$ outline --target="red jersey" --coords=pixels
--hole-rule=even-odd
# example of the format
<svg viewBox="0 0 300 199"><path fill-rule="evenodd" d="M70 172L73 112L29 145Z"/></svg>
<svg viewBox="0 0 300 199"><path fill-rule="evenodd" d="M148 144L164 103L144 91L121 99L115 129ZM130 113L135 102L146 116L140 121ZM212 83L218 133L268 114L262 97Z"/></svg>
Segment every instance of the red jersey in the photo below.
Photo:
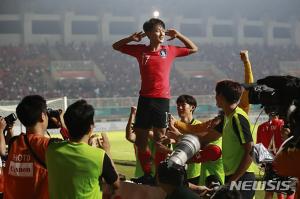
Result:
<svg viewBox="0 0 300 199"><path fill-rule="evenodd" d="M283 142L281 135L281 130L284 124L284 121L280 119L273 119L270 121L268 121L262 124L258 127L257 134L257 143L262 143L268 150L273 152L275 154L278 150ZM275 147L275 152L274 150Z"/></svg>
<svg viewBox="0 0 300 199"><path fill-rule="evenodd" d="M32 198L41 199L49 199L48 188L48 173L46 169L34 159L25 142L24 134L22 133L17 139L12 142L6 163L4 171L4 199L34 199ZM27 134L28 140L30 145L32 149L41 161L45 162L45 152L49 143L49 139L41 135L31 134Z"/></svg>
<svg viewBox="0 0 300 199"><path fill-rule="evenodd" d="M150 51L149 46L142 44L135 45L125 45L121 48L121 52L135 57L138 61L140 70L141 78L141 86L140 95L144 97L157 98L170 98L170 73L172 64L175 57L186 56L190 53L189 49L185 47L169 46L163 46L157 51Z"/></svg>

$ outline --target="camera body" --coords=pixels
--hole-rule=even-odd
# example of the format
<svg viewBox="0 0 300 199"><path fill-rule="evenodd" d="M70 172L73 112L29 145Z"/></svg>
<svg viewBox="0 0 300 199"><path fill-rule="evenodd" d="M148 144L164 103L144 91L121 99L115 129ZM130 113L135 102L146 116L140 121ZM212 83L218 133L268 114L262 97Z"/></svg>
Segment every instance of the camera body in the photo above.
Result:
<svg viewBox="0 0 300 199"><path fill-rule="evenodd" d="M242 84L249 92L249 104L260 104L266 109L271 110L277 113L280 118L284 120L286 125L291 129L291 131L295 137L299 137L300 127L300 78L295 77L291 76L269 76L262 79L257 80L255 84L248 85Z"/></svg>
<svg viewBox="0 0 300 199"><path fill-rule="evenodd" d="M48 117L50 117L59 118L60 116L61 111L59 110L55 110L51 108L47 108L47 113Z"/></svg>
<svg viewBox="0 0 300 199"><path fill-rule="evenodd" d="M10 114L3 119L6 121L7 126L12 126L17 119L17 116L13 113Z"/></svg>
<svg viewBox="0 0 300 199"><path fill-rule="evenodd" d="M176 186L182 185L186 183L187 175L185 169L185 165L188 159L189 159L194 156L194 154L198 152L200 149L200 143L198 137L195 136L190 134L185 134L182 138L178 144L176 145L174 150L171 154L165 161L161 162L158 168L158 177L159 181L165 183L170 184Z"/></svg>
<svg viewBox="0 0 300 199"><path fill-rule="evenodd" d="M48 119L49 117L47 129L55 129L60 127L50 118L56 118L54 119L60 120L60 115L62 111L58 109L59 110L53 110L55 109L48 108L47 111Z"/></svg>

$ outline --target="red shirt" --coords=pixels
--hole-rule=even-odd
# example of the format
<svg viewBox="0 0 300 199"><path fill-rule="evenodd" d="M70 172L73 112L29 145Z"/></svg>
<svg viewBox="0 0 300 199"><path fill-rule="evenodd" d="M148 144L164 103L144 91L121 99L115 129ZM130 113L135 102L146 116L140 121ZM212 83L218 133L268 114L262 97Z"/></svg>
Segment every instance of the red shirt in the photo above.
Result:
<svg viewBox="0 0 300 199"><path fill-rule="evenodd" d="M32 198L41 199L49 199L48 188L48 174L47 170L36 161L29 150L25 143L24 136L23 132L17 139L12 142L6 163L4 171L4 199L34 199ZM45 152L47 148L50 139L41 135L31 134L27 134L29 143L32 149L39 158L39 159L45 163Z"/></svg>
<svg viewBox="0 0 300 199"><path fill-rule="evenodd" d="M265 122L258 127L257 134L257 143L262 143L269 151L273 151L273 146L270 146L271 141L273 136L274 136L275 148L277 152L283 142L281 135L281 130L284 124L284 121L280 119L273 119L273 120Z"/></svg>
<svg viewBox="0 0 300 199"><path fill-rule="evenodd" d="M175 57L186 56L189 54L189 49L185 47L167 46L163 46L157 51L150 51L149 46L142 44L136 45L125 45L121 48L121 52L135 57L138 61L140 70L141 78L141 86L140 95L144 97L159 98L170 98L170 73L172 64Z"/></svg>

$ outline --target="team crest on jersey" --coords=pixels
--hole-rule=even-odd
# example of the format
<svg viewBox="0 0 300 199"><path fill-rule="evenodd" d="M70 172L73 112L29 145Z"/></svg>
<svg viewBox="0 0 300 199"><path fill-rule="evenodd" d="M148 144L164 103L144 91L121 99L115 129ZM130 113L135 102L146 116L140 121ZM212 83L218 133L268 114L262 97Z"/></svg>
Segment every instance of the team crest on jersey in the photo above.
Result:
<svg viewBox="0 0 300 199"><path fill-rule="evenodd" d="M162 57L166 57L167 56L167 52L166 49L162 49L161 51L160 49L160 56Z"/></svg>

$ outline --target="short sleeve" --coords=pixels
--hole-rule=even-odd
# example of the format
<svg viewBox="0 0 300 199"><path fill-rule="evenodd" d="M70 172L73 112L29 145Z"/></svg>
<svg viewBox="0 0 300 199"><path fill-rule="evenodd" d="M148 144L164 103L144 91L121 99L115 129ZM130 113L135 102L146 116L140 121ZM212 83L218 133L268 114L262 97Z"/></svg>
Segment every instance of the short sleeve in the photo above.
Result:
<svg viewBox="0 0 300 199"><path fill-rule="evenodd" d="M102 176L108 185L109 184L113 184L116 180L117 182L118 176L118 175L112 163L112 161L106 153L104 156L103 165L103 169Z"/></svg>
<svg viewBox="0 0 300 199"><path fill-rule="evenodd" d="M221 120L219 124L217 124L214 128L214 130L221 134L222 134L223 130L224 122L224 116L225 115L221 116Z"/></svg>
<svg viewBox="0 0 300 199"><path fill-rule="evenodd" d="M241 144L246 144L244 143L252 142L253 140L250 128L250 125L249 120L242 115L240 114L238 114L232 118L232 122L233 128Z"/></svg>
<svg viewBox="0 0 300 199"><path fill-rule="evenodd" d="M180 57L189 55L190 51L191 50L185 47L171 46L169 46L169 47L174 55L174 57Z"/></svg>

